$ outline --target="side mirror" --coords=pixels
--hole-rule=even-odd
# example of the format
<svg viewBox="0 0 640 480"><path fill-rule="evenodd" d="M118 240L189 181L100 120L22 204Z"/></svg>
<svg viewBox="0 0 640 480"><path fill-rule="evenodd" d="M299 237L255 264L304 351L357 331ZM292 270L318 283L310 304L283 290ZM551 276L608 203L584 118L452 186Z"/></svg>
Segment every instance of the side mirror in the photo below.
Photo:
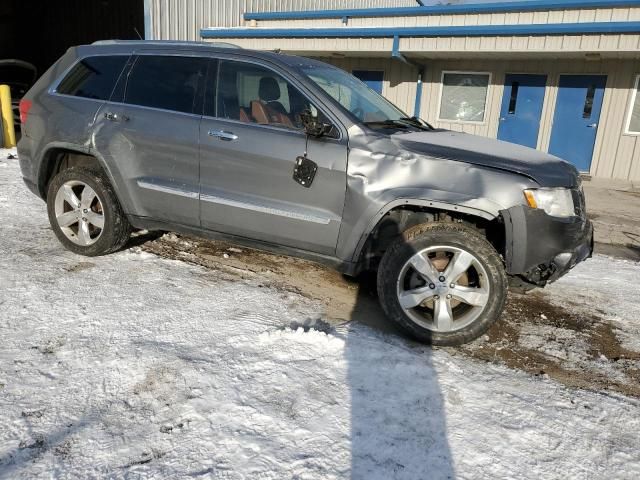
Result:
<svg viewBox="0 0 640 480"><path fill-rule="evenodd" d="M320 137L326 135L330 133L333 127L331 124L322 122L319 121L318 117L313 115L311 111L307 109L300 114L300 118L302 122L305 131L308 135L316 137Z"/></svg>

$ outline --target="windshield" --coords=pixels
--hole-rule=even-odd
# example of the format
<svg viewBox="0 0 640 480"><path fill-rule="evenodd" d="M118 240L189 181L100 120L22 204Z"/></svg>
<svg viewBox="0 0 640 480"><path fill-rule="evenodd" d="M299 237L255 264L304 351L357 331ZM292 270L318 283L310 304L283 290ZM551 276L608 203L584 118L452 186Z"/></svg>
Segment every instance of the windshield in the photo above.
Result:
<svg viewBox="0 0 640 480"><path fill-rule="evenodd" d="M396 121L407 118L407 115L355 77L342 70L328 66L314 65L306 65L302 67L303 73L361 121L368 124L382 124Z"/></svg>

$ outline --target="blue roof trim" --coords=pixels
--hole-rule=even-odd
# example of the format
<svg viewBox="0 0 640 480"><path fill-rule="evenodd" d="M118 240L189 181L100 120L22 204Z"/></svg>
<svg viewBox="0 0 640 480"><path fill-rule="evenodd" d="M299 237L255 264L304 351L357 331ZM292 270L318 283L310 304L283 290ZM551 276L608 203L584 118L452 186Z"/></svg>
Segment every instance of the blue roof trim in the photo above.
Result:
<svg viewBox="0 0 640 480"><path fill-rule="evenodd" d="M279 28L275 29L249 28L215 28L203 29L199 32L202 38L355 38L427 37L495 36L559 35L574 34L640 33L640 22L586 22L584 23L545 24L500 25L462 26L434 27L388 27L316 28Z"/></svg>
<svg viewBox="0 0 640 480"><path fill-rule="evenodd" d="M355 9L304 11L267 12L244 13L245 20L283 20L306 19L324 19L350 17L378 17L401 16L415 16L453 14L469 14L492 13L538 11L599 8L628 7L640 6L640 0L534 0L530 1L514 1L471 4L445 5L410 7Z"/></svg>

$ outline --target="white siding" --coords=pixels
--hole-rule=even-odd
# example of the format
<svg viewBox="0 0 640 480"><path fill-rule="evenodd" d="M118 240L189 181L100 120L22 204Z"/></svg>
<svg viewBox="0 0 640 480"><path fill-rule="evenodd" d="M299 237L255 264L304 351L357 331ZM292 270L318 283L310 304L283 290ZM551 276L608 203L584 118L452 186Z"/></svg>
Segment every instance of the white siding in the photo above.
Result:
<svg viewBox="0 0 640 480"><path fill-rule="evenodd" d="M414 38L404 37L400 39L400 52L414 56L445 57L452 58L475 57L479 54L494 55L510 55L527 53L542 54L556 54L558 58L565 57L570 54L597 53L619 55L623 52L640 59L640 34L595 34L591 35L524 36L448 37L424 37ZM336 51L352 54L360 53L364 55L373 53L390 55L392 48L392 38L221 38L214 41L231 42L244 48L264 50L280 49L290 53L325 55L329 52Z"/></svg>
<svg viewBox="0 0 640 480"><path fill-rule="evenodd" d="M242 16L244 12L289 11L329 9L415 6L416 2L412 0L149 0L151 19L151 29L154 39L171 40L200 40L199 30L203 27L231 27L245 24Z"/></svg>

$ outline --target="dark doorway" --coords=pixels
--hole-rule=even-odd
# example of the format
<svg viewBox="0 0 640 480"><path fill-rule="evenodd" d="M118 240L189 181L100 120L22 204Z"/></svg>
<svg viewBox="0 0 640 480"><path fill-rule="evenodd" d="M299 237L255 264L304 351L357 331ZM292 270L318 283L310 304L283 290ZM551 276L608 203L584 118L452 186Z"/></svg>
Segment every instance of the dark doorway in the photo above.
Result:
<svg viewBox="0 0 640 480"><path fill-rule="evenodd" d="M0 4L0 59L14 58L26 61L35 65L40 75L71 46L91 43L97 40L108 39L139 39L137 32L144 37L144 0L54 0L44 2L40 0L3 0Z"/></svg>

